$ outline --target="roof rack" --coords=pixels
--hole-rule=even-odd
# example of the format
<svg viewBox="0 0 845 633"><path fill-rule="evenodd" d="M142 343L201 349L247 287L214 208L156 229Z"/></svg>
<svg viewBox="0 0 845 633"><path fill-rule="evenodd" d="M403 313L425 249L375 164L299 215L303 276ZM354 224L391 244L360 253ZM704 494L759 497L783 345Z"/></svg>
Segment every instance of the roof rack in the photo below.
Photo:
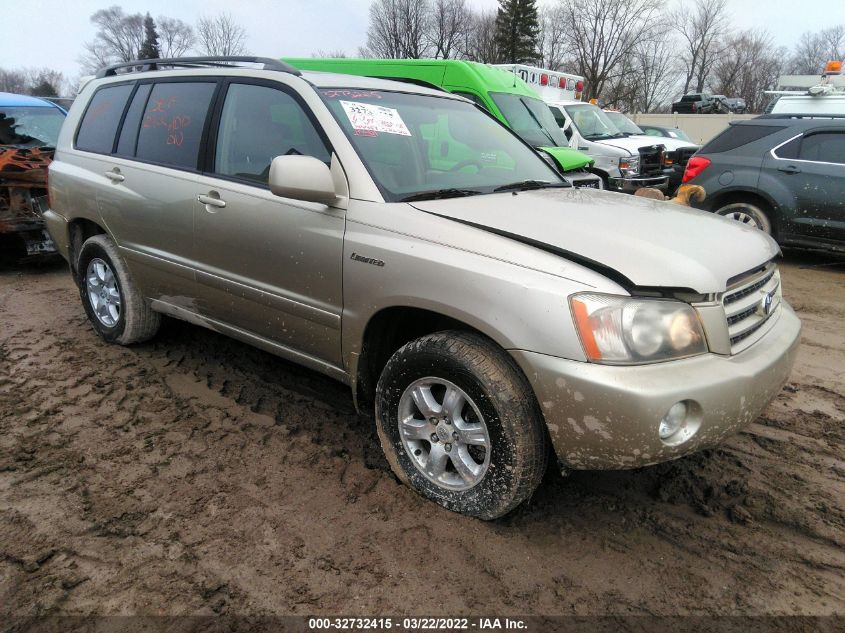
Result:
<svg viewBox="0 0 845 633"><path fill-rule="evenodd" d="M235 64L251 63L256 64L263 64L263 70L271 70L284 72L299 76L301 72L292 66L280 60L266 57L244 56L205 56L201 57L188 57L135 60L113 64L99 70L96 75L96 79L119 75L118 70L124 69L125 73L159 70L163 67L180 68L205 67L231 67Z"/></svg>
<svg viewBox="0 0 845 633"><path fill-rule="evenodd" d="M776 120L777 119L802 119L806 118L811 119L845 119L845 114L839 113L805 113L770 113L759 115L756 119Z"/></svg>

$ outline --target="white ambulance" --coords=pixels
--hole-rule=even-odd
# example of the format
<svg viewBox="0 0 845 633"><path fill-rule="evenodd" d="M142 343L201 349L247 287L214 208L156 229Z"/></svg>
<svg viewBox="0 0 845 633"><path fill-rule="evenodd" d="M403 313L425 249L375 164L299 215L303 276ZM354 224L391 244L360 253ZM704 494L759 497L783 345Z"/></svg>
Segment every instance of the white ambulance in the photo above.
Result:
<svg viewBox="0 0 845 633"><path fill-rule="evenodd" d="M836 60L828 62L820 79L817 75L792 75L782 76L779 81L779 90L766 92L766 94L774 96L775 100L767 107L767 113L781 115L845 115L845 74L843 74L843 62Z"/></svg>
<svg viewBox="0 0 845 633"><path fill-rule="evenodd" d="M497 67L513 73L532 87L544 101L575 100L581 100L584 89L584 78L577 75L520 64L493 64Z"/></svg>

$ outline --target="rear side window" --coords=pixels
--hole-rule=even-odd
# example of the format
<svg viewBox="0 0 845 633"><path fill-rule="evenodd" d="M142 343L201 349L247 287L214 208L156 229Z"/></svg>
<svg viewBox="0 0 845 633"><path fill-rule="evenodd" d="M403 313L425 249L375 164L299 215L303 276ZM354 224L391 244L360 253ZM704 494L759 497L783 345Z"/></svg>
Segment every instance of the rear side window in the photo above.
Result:
<svg viewBox="0 0 845 633"><path fill-rule="evenodd" d="M801 143L801 137L799 136L782 145L773 151L776 157L783 159L797 159L799 156L799 151Z"/></svg>
<svg viewBox="0 0 845 633"><path fill-rule="evenodd" d="M800 155L801 160L842 164L845 164L845 133L831 132L821 132L806 136L801 144Z"/></svg>
<svg viewBox="0 0 845 633"><path fill-rule="evenodd" d="M302 155L315 157L329 165L331 160L330 151L301 105L289 94L279 89L256 85L234 83L229 86L221 115L215 155L215 173L267 184L271 159L284 155Z"/></svg>
<svg viewBox="0 0 845 633"><path fill-rule="evenodd" d="M134 156L138 133L140 124L152 86L151 84L142 84L138 88L133 98L125 117L118 142L116 153L119 155L130 156Z"/></svg>
<svg viewBox="0 0 845 633"><path fill-rule="evenodd" d="M155 84L146 103L137 142L136 158L178 168L197 169L199 149L201 144L203 128L216 85L211 82L182 83L178 82L166 82Z"/></svg>
<svg viewBox="0 0 845 633"><path fill-rule="evenodd" d="M131 84L106 87L97 90L87 108L77 133L76 142L76 148L81 150L107 154L112 152L116 132L119 125L129 96L133 88Z"/></svg>
<svg viewBox="0 0 845 633"><path fill-rule="evenodd" d="M708 154L726 152L748 144L780 131L785 128L784 126L762 125L734 125L729 127L705 145L701 150L701 154Z"/></svg>

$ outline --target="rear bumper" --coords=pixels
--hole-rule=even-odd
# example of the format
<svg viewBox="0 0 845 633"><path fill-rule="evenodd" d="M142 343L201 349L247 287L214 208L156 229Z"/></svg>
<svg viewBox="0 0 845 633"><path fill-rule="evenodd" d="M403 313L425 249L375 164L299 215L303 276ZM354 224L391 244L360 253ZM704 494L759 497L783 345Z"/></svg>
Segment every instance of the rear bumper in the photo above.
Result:
<svg viewBox="0 0 845 633"><path fill-rule="evenodd" d="M628 193L632 193L643 187L650 187L665 191L668 189L668 177L664 175L660 176L644 176L627 178L619 177L609 177L609 189Z"/></svg>
<svg viewBox="0 0 845 633"><path fill-rule="evenodd" d="M529 379L540 404L559 460L567 467L575 469L625 469L667 461L715 445L756 419L787 381L795 359L802 325L792 309L784 302L776 323L766 336L748 349L731 357L709 354L682 360L635 367L608 366L568 360L526 351L511 351ZM688 402L689 416L677 435L664 442L657 434L660 421L674 403Z"/></svg>
<svg viewBox="0 0 845 633"><path fill-rule="evenodd" d="M43 217L46 228L52 239L57 251L65 260L69 260L68 225L67 220L62 216L51 210L47 210L43 212Z"/></svg>

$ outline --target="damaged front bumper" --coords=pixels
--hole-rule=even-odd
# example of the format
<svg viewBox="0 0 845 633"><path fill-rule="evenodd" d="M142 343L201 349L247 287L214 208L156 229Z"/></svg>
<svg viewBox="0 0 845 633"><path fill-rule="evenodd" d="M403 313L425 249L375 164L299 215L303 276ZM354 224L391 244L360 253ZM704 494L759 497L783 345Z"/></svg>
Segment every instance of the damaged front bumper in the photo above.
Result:
<svg viewBox="0 0 845 633"><path fill-rule="evenodd" d="M748 349L733 356L708 354L686 359L641 366L610 366L568 360L536 353L516 350L510 352L526 374L540 403L558 459L564 467L575 469L625 469L667 461L718 444L726 437L754 421L777 394L787 380L795 360L802 326L791 308L783 301L777 322L763 338ZM680 402L687 403L688 416L677 439L661 440L658 430L660 423L671 407Z"/></svg>
<svg viewBox="0 0 845 633"><path fill-rule="evenodd" d="M2 251L0 255L13 259L56 254L55 245L46 230L42 215L47 206L46 176L47 168L53 157L53 150L37 148L0 147L0 240Z"/></svg>

